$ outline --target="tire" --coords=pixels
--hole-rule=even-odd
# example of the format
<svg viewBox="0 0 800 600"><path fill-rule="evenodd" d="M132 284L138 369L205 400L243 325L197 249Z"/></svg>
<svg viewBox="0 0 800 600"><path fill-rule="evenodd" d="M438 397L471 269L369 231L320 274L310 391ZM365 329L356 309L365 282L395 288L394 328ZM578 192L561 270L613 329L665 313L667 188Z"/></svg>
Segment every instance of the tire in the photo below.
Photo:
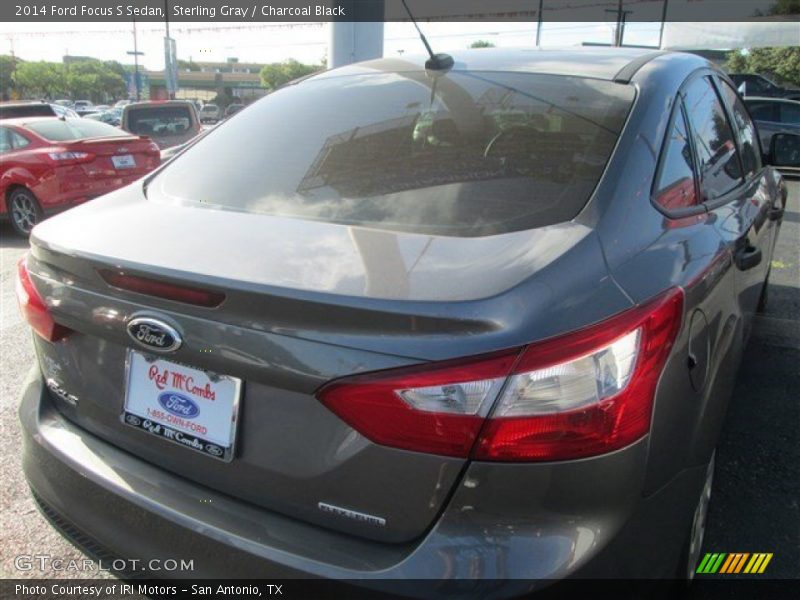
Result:
<svg viewBox="0 0 800 600"><path fill-rule="evenodd" d="M693 516L689 533L675 577L688 585L694 578L701 553L703 541L706 529L708 509L710 503L715 466L715 452L707 465L705 479Z"/></svg>
<svg viewBox="0 0 800 600"><path fill-rule="evenodd" d="M10 222L15 232L19 235L27 238L34 226L42 220L43 212L39 203L35 196L26 188L18 187L11 191L7 198L7 211Z"/></svg>

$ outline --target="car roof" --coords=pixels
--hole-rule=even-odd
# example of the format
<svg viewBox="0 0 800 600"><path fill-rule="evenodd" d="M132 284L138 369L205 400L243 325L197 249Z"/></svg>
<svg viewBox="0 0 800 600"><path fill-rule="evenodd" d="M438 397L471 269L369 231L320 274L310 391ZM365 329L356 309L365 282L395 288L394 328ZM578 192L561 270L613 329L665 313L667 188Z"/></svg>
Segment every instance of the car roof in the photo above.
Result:
<svg viewBox="0 0 800 600"><path fill-rule="evenodd" d="M185 100L157 100L153 101L136 101L126 105L125 108L151 107L154 106L164 106L177 105L181 106L192 105L191 101Z"/></svg>
<svg viewBox="0 0 800 600"><path fill-rule="evenodd" d="M558 49L528 48L488 48L464 50L452 53L455 63L452 70L529 72L536 73L574 76L613 80L627 68L633 65L641 65L665 53L654 49L594 47L574 47ZM423 70L427 55L418 54L372 60L345 66L315 75L311 79L345 75L364 74L377 71L391 72L416 71Z"/></svg>

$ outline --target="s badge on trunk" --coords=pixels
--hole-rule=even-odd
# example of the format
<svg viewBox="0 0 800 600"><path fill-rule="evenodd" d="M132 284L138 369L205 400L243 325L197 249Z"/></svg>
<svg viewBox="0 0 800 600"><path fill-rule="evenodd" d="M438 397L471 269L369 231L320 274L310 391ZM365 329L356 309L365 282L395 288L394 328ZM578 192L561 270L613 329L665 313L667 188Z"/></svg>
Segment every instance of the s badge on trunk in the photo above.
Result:
<svg viewBox="0 0 800 600"><path fill-rule="evenodd" d="M177 330L168 324L160 320L149 317L135 317L128 322L127 327L127 332L131 339L139 345L149 350L162 353L171 352L177 350L182 344L182 339Z"/></svg>

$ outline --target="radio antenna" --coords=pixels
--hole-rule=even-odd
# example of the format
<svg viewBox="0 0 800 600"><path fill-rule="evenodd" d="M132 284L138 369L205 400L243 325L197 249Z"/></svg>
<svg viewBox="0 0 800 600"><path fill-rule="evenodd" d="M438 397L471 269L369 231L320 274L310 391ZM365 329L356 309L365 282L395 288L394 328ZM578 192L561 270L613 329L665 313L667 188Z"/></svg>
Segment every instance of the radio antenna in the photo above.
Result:
<svg viewBox="0 0 800 600"><path fill-rule="evenodd" d="M451 68L454 64L454 60L452 56L442 53L435 54L432 49L429 43L410 10L405 0L401 0L402 3L411 21L415 27L429 55L429 59L425 63L426 70L446 70Z"/></svg>

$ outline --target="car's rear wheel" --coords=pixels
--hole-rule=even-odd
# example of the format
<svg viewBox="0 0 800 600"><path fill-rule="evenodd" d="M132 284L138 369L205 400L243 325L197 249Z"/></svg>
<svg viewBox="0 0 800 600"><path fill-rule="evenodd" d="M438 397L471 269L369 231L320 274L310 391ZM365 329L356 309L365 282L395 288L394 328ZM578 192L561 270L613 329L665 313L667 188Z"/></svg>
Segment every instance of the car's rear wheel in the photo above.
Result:
<svg viewBox="0 0 800 600"><path fill-rule="evenodd" d="M705 479L693 516L690 533L684 551L678 576L690 581L694 578L701 551L706 529L708 510L712 489L715 466L715 453L707 465Z"/></svg>
<svg viewBox="0 0 800 600"><path fill-rule="evenodd" d="M16 233L27 238L35 225L42 219L43 213L38 201L31 191L24 188L19 187L11 191L7 200L8 212L12 227Z"/></svg>

